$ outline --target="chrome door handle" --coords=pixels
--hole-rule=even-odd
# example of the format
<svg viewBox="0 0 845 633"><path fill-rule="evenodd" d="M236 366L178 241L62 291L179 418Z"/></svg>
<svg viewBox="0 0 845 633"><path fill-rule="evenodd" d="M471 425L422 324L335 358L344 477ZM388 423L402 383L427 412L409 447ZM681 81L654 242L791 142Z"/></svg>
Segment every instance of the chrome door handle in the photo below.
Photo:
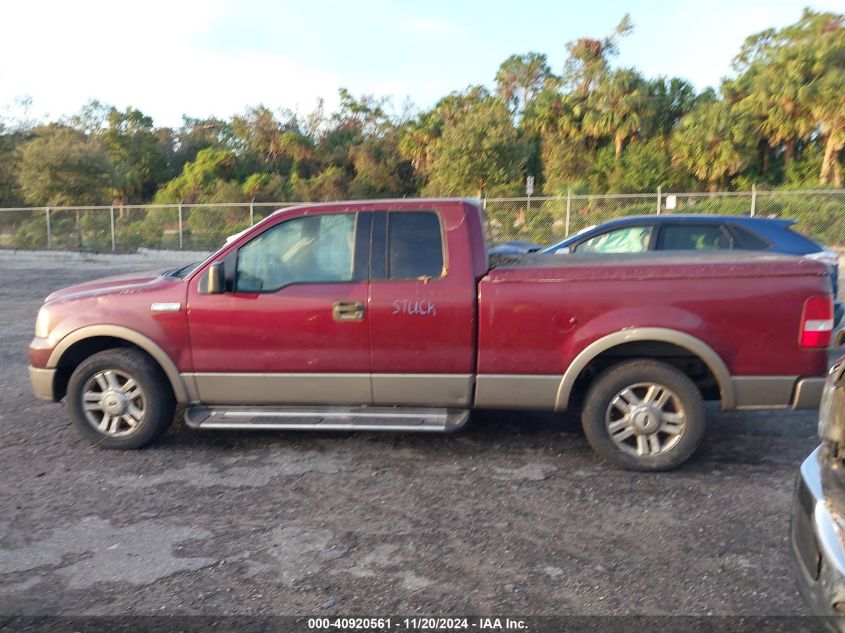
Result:
<svg viewBox="0 0 845 633"><path fill-rule="evenodd" d="M363 302L355 301L335 301L332 307L333 319L337 321L361 321L364 317L364 307Z"/></svg>

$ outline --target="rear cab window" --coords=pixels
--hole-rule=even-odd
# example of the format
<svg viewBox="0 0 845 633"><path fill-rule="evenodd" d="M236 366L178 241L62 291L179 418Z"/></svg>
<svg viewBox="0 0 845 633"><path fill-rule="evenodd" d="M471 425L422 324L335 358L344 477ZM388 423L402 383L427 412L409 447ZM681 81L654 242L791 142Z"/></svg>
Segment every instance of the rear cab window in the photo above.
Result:
<svg viewBox="0 0 845 633"><path fill-rule="evenodd" d="M374 252L373 267L374 277L395 280L440 279L446 275L443 234L440 216L432 211L390 211L385 214L386 252L383 260ZM374 237L378 234L379 230L374 230Z"/></svg>

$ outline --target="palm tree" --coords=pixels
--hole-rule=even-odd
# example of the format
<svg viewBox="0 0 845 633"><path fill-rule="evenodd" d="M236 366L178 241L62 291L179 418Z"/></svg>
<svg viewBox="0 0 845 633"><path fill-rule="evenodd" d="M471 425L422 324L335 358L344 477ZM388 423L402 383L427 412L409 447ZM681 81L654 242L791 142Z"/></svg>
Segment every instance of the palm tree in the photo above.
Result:
<svg viewBox="0 0 845 633"><path fill-rule="evenodd" d="M616 70L604 76L595 89L588 98L583 123L584 131L592 137L612 137L616 160L619 161L625 141L635 135L650 115L647 86L640 75L631 69Z"/></svg>
<svg viewBox="0 0 845 633"><path fill-rule="evenodd" d="M753 137L749 116L720 100L702 100L689 114L682 118L671 140L673 163L682 166L695 176L706 183L710 191L726 187L728 178L737 174L748 165L753 147Z"/></svg>
<svg viewBox="0 0 845 633"><path fill-rule="evenodd" d="M845 144L845 110L842 106L842 97L845 87L845 16L805 9L799 21L780 30L768 29L748 38L733 63L739 77L724 84L725 95L735 102L739 108L756 117L758 129L772 148L783 146L786 167L793 159L798 141L818 139L824 143L824 156L819 178L820 184L842 184L837 156Z"/></svg>
<svg viewBox="0 0 845 633"><path fill-rule="evenodd" d="M524 55L512 55L501 64L496 75L497 93L500 98L511 106L515 115L519 117L524 112L525 108L537 95L541 90L547 78L551 77L551 71L545 54L535 53L528 53Z"/></svg>
<svg viewBox="0 0 845 633"><path fill-rule="evenodd" d="M819 176L820 185L831 185L836 188L842 187L842 174L838 156L845 145L845 107L843 107L842 96L845 91L845 68L831 69L822 77L806 88L805 95L811 103L810 108L813 114L818 121L820 134L824 140L824 148L822 164ZM841 62L845 65L845 59Z"/></svg>

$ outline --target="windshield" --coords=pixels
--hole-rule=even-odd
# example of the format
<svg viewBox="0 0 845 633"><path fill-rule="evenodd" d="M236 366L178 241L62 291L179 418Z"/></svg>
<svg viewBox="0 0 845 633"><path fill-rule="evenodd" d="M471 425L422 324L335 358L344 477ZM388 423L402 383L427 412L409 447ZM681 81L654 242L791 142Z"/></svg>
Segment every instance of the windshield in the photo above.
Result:
<svg viewBox="0 0 845 633"><path fill-rule="evenodd" d="M193 262L187 265L165 273L169 277L180 279L183 279L197 268L201 262L197 261L198 262Z"/></svg>

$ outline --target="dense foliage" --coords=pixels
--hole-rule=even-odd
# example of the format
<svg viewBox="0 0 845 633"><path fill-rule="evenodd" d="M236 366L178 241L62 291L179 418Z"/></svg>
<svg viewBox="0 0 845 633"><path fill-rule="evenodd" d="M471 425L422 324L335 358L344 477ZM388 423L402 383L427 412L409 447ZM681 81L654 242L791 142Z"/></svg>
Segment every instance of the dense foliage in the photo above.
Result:
<svg viewBox="0 0 845 633"><path fill-rule="evenodd" d="M164 211L129 217L123 207L139 203L192 203L339 199L420 195L521 195L528 175L535 177L535 194L614 192L723 190L757 188L841 188L845 140L845 16L806 9L797 23L749 36L734 59L733 72L717 90L698 92L684 78L645 77L635 69L610 64L633 25L626 15L612 34L600 39L585 37L566 45L570 57L557 75L541 53L514 54L499 66L492 89L477 85L445 96L429 110L393 113L387 100L369 96L357 98L342 88L338 111L326 114L321 106L308 115L256 106L228 120L186 118L178 129L157 127L150 117L131 107L122 111L94 100L76 115L52 123L0 119L0 206L113 204L121 210L117 236L123 246L164 240L174 219ZM244 219L195 214L186 218L188 231L210 242L243 223ZM55 223L68 222L68 240L109 233L106 218L75 214L55 218ZM45 231L38 218L15 227L17 245L37 245Z"/></svg>

